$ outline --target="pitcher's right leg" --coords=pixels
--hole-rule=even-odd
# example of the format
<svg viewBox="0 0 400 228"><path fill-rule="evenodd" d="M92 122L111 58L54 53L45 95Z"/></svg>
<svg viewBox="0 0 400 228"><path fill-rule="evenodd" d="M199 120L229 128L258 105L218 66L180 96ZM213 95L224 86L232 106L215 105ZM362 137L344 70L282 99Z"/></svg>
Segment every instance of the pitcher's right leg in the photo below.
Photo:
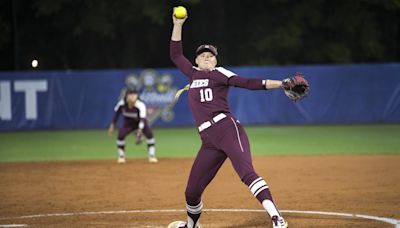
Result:
<svg viewBox="0 0 400 228"><path fill-rule="evenodd" d="M188 218L187 227L190 228L195 228L198 223L203 207L203 203L201 199L201 195L207 186L212 180L226 159L226 154L218 150L210 144L203 143L201 147L193 164L190 174L188 182L185 193L186 201L186 205Z"/></svg>

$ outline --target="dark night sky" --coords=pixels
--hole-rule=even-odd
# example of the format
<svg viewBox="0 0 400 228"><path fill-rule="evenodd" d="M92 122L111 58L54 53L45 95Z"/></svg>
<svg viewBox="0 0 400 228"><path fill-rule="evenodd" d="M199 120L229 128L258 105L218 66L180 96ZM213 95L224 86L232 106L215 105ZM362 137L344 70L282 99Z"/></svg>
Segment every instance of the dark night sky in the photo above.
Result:
<svg viewBox="0 0 400 228"><path fill-rule="evenodd" d="M203 43L211 43L217 45L220 51L219 61L225 65L273 65L399 62L399 20L400 4L397 0L371 1L356 0L352 1L339 0L277 1L243 1L233 0L201 1L111 0L84 1L50 0L24 1L20 0L0 0L0 70L30 70L32 59L38 58L40 70L133 68L156 67L171 67L168 50L172 23L171 18L172 6L185 5L189 13L189 18L184 27L184 46L186 55L192 59L194 48Z"/></svg>

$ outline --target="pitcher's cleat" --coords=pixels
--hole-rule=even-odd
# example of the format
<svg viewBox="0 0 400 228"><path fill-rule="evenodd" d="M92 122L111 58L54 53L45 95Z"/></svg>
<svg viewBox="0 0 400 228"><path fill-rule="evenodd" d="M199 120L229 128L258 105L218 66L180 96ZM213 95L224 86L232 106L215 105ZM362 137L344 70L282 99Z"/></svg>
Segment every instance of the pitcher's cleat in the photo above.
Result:
<svg viewBox="0 0 400 228"><path fill-rule="evenodd" d="M187 223L183 221L175 221L171 223L170 223L167 228L187 228ZM203 228L203 227L199 222L196 226L196 228Z"/></svg>
<svg viewBox="0 0 400 228"><path fill-rule="evenodd" d="M125 164L126 163L126 159L123 157L119 157L117 161L118 164Z"/></svg>
<svg viewBox="0 0 400 228"><path fill-rule="evenodd" d="M148 158L149 163L157 163L158 161L158 159L156 157L152 156Z"/></svg>
<svg viewBox="0 0 400 228"><path fill-rule="evenodd" d="M166 227L169 228L185 228L186 226L186 222L182 221L175 221L171 223Z"/></svg>
<svg viewBox="0 0 400 228"><path fill-rule="evenodd" d="M280 217L276 216L274 216L271 218L272 222L272 227L275 228L288 228L288 224L284 219L283 217L279 216Z"/></svg>

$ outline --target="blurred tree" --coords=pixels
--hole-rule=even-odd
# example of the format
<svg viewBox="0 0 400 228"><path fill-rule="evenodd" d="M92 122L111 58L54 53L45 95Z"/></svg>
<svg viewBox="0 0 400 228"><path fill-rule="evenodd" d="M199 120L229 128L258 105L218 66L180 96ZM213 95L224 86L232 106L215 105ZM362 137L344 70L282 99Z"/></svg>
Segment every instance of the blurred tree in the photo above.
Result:
<svg viewBox="0 0 400 228"><path fill-rule="evenodd" d="M11 17L11 15L0 14L0 35L1 33L0 40L0 48L4 48L11 43L11 26L8 22L7 24L7 19ZM1 5L0 4L0 8L4 9L3 7L5 6Z"/></svg>
<svg viewBox="0 0 400 228"><path fill-rule="evenodd" d="M85 0L81 1L61 0L40 0L32 1L10 0L0 0L0 55L3 60L0 70L10 70L19 65L23 69L29 69L29 64L32 58L39 58L40 69L96 69L119 68L173 67L168 56L171 25L172 6L184 5L188 8L189 20L185 23L184 40L185 53L190 59L194 58L194 49L202 43L211 43L217 45L220 51L219 62L224 65L253 65L343 63L397 62L400 58L399 35L399 26L400 0L271 0L267 1L211 0L191 0L171 1L147 0ZM9 58L14 55L19 58ZM16 15L14 19L12 12Z"/></svg>
<svg viewBox="0 0 400 228"><path fill-rule="evenodd" d="M0 66L5 66L0 68L0 70L2 69L6 69L10 70L14 68L13 63L14 62L13 45L12 38L13 40L12 29L12 6L11 2L3 0L0 0L0 63L1 61Z"/></svg>
<svg viewBox="0 0 400 228"><path fill-rule="evenodd" d="M59 59L54 59L54 61L62 61L65 68L123 68L142 67L150 63L156 58L152 58L148 53L157 49L155 38L159 36L157 27L165 23L163 19L170 8L162 2L153 0L128 0L112 1L106 0L70 1L60 0L55 2L50 0L38 0L34 6L36 9L36 18L41 19L45 19L52 22L46 26L48 30L47 34L52 34L56 36L53 40L59 44L53 44L59 49L58 53Z"/></svg>
<svg viewBox="0 0 400 228"><path fill-rule="evenodd" d="M360 0L354 1L338 0L334 1L322 0L307 0L287 1L274 1L262 2L254 1L229 5L233 10L239 8L249 9L240 14L234 13L228 22L232 25L228 31L232 33L232 37L244 37L239 40L240 46L235 51L244 54L229 61L236 65L241 64L263 65L268 64L293 64L326 63L374 62L399 61L399 48L398 44L399 36L399 28L398 17L400 10L398 0L386 1L364 1Z"/></svg>

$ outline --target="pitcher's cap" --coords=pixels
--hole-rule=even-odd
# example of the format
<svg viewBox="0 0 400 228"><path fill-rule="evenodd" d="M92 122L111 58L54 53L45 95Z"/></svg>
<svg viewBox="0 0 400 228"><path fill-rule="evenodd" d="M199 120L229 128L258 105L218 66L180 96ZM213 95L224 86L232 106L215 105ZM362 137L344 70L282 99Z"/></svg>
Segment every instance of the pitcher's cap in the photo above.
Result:
<svg viewBox="0 0 400 228"><path fill-rule="evenodd" d="M212 53L215 57L216 56L218 55L217 48L215 46L207 44L202 44L204 45L200 45L196 50L196 56L197 56L202 53L207 51Z"/></svg>

